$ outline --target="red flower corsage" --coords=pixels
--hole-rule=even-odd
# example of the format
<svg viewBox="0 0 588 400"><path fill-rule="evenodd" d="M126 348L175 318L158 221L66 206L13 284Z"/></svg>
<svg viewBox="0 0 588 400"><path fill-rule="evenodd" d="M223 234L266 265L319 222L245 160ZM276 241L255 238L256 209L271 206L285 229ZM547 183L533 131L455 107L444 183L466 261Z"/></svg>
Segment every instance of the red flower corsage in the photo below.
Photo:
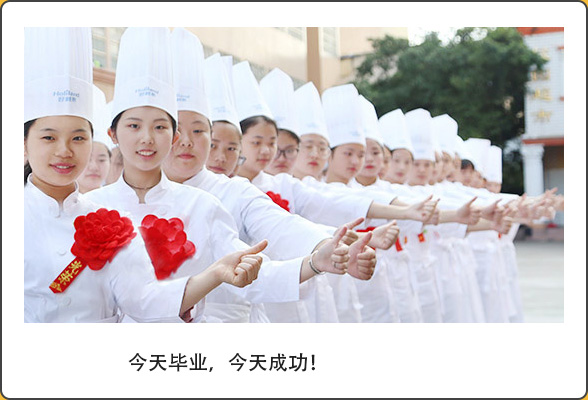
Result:
<svg viewBox="0 0 588 400"><path fill-rule="evenodd" d="M272 201L285 210L289 212L290 212L289 205L289 201L285 199L282 199L280 195L271 191L266 192L266 193L272 200Z"/></svg>
<svg viewBox="0 0 588 400"><path fill-rule="evenodd" d="M101 208L96 211L76 218L74 222L75 232L74 237L75 241L70 250L76 257L49 286L54 293L60 293L66 290L73 281L87 265L93 270L101 270L107 262L111 261L117 252L129 243L137 235L130 219L126 217L121 217L118 211Z"/></svg>
<svg viewBox="0 0 588 400"><path fill-rule="evenodd" d="M161 280L168 277L179 268L182 263L188 258L194 255L196 251L196 247L191 241L187 240L187 236L184 230L184 223L178 218L172 218L168 220L154 215L146 215L142 221L142 225L138 228L141 233L154 268L157 279Z"/></svg>

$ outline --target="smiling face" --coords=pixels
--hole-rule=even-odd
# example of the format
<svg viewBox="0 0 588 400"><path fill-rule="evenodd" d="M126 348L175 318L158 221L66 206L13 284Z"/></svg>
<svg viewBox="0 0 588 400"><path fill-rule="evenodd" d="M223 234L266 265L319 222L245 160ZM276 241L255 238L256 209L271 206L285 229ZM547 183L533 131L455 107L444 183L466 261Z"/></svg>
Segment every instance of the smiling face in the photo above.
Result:
<svg viewBox="0 0 588 400"><path fill-rule="evenodd" d="M327 182L341 182L346 184L357 175L363 166L365 157L365 146L357 143L346 143L338 146L332 151L327 172Z"/></svg>
<svg viewBox="0 0 588 400"><path fill-rule="evenodd" d="M82 174L88 163L92 150L92 134L90 122L82 118L73 116L52 116L37 119L30 127L28 134L24 141L24 147L25 155L32 169L32 183L48 195L58 200L63 199L75 189L75 180Z"/></svg>
<svg viewBox="0 0 588 400"><path fill-rule="evenodd" d="M243 132L242 143L242 154L245 158L244 163L237 168L237 175L245 177L251 180L267 167L274 157L277 150L277 131L274 125L262 120L262 121L249 127L246 132Z"/></svg>
<svg viewBox="0 0 588 400"><path fill-rule="evenodd" d="M433 161L423 159L419 159L414 161L413 166L410 172L408 181L409 185L427 185L430 181L433 173L434 165Z"/></svg>
<svg viewBox="0 0 588 400"><path fill-rule="evenodd" d="M407 181L409 172L412 170L413 164L413 158L411 152L406 149L399 148L392 151L389 165L384 179L391 183L399 184L403 184Z"/></svg>
<svg viewBox="0 0 588 400"><path fill-rule="evenodd" d="M306 176L311 176L318 180L331 152L328 141L323 136L316 134L306 134L300 137L300 150L293 169L293 175L298 178L301 179Z"/></svg>
<svg viewBox="0 0 588 400"><path fill-rule="evenodd" d="M237 128L232 124L224 121L215 121L212 126L211 147L206 164L207 169L215 173L224 174L228 176L232 175L237 166L241 152L241 135Z"/></svg>
<svg viewBox="0 0 588 400"><path fill-rule="evenodd" d="M94 189L101 187L104 183L108 175L110 168L110 156L108 148L103 143L94 141L93 143L91 155L89 162L85 170L77 180L80 192L85 193Z"/></svg>
<svg viewBox="0 0 588 400"><path fill-rule="evenodd" d="M299 142L292 132L282 130L278 131L277 147L276 154L271 163L265 168L265 172L274 175L281 173L291 173L297 158L299 151Z"/></svg>
<svg viewBox="0 0 588 400"><path fill-rule="evenodd" d="M379 143L372 139L366 139L366 145L365 162L362 169L360 171L357 176L357 180L365 184L374 183L378 177L380 172L384 166L384 155L382 147Z"/></svg>
<svg viewBox="0 0 588 400"><path fill-rule="evenodd" d="M210 124L207 118L201 114L190 111L179 111L178 116L178 126L179 136L173 145L171 150L163 164L163 168L166 175L172 180L180 183L186 181L200 172L205 164L210 152L211 140L211 133Z"/></svg>
<svg viewBox="0 0 588 400"><path fill-rule="evenodd" d="M148 179L160 174L161 165L171 150L174 133L174 129L171 117L164 111L158 108L147 106L142 106L129 109L122 113L116 127L116 132L109 131L114 143L118 144L123 157L125 178L130 178L135 185L140 185L144 178Z"/></svg>

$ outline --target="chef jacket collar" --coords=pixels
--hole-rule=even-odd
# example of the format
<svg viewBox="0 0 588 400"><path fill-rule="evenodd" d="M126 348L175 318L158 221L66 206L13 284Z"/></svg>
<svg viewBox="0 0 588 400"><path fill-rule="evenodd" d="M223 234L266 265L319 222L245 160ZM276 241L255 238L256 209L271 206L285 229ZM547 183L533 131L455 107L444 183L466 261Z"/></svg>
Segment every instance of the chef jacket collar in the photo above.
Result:
<svg viewBox="0 0 588 400"><path fill-rule="evenodd" d="M162 170L160 182L148 191L145 196L145 204L150 204L162 199L167 192L173 189L169 179ZM124 169L118 180L112 185L116 185L116 193L117 193L124 198L131 198L135 201L138 201L138 197L134 189L130 186L127 183L124 179Z"/></svg>
<svg viewBox="0 0 588 400"><path fill-rule="evenodd" d="M63 215L74 215L78 210L77 206L79 202L79 187L76 181L75 183L75 190L64 200L61 208L59 202L35 186L31 179L32 174L29 174L25 188L25 192L32 196L34 200L38 205L38 209L46 211L48 215L55 217L60 217L63 211Z"/></svg>

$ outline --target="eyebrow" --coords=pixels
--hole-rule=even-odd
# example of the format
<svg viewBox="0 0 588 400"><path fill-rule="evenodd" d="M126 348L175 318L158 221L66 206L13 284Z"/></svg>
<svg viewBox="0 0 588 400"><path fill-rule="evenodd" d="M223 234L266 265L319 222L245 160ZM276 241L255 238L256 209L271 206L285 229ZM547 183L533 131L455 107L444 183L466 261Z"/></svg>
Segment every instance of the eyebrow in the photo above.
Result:
<svg viewBox="0 0 588 400"><path fill-rule="evenodd" d="M58 132L58 130L48 127L46 128L42 128L41 131L44 132ZM87 129L83 128L72 130L71 133L77 133L82 132L87 133L88 131Z"/></svg>

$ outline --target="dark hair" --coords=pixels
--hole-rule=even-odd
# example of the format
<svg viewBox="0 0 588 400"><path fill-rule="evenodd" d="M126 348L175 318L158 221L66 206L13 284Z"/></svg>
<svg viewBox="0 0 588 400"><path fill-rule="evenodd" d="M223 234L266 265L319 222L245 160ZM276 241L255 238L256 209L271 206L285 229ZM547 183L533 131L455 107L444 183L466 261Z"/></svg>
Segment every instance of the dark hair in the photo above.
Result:
<svg viewBox="0 0 588 400"><path fill-rule="evenodd" d="M473 169L475 169L473 164L470 160L464 159L462 159L461 162L461 169L468 169L466 168L471 167Z"/></svg>
<svg viewBox="0 0 588 400"><path fill-rule="evenodd" d="M124 111L120 112L112 121L110 128L113 132L116 132L116 128L121 117L123 112L126 111L125 109ZM172 123L173 133L175 136L176 132L176 122L174 118L168 113L166 111L166 113L169 117Z"/></svg>
<svg viewBox="0 0 588 400"><path fill-rule="evenodd" d="M293 132L289 130L285 129L278 129L278 134L283 133L287 134L289 136L296 141L297 145L301 144L300 143L300 140L298 136Z"/></svg>
<svg viewBox="0 0 588 400"><path fill-rule="evenodd" d="M271 119L265 116L259 115L261 116L255 116L244 119L245 120L240 121L240 125L241 129L243 135L245 135L247 130L250 128L263 122L265 122L271 125L275 128L277 135L278 130L277 125L274 120Z"/></svg>
<svg viewBox="0 0 588 400"><path fill-rule="evenodd" d="M397 148L393 150L390 150L387 146L386 148L390 151L391 157L392 157L394 153L394 151L404 149L402 148ZM412 160L414 163L414 158L412 152L409 151L409 153ZM406 150L408 151L409 150L405 149Z"/></svg>
<svg viewBox="0 0 588 400"><path fill-rule="evenodd" d="M24 166L24 184L26 185L28 177L32 172L32 169L28 161L27 161L25 165ZM36 120L37 119L33 119L24 123L24 138L27 139L30 128Z"/></svg>

